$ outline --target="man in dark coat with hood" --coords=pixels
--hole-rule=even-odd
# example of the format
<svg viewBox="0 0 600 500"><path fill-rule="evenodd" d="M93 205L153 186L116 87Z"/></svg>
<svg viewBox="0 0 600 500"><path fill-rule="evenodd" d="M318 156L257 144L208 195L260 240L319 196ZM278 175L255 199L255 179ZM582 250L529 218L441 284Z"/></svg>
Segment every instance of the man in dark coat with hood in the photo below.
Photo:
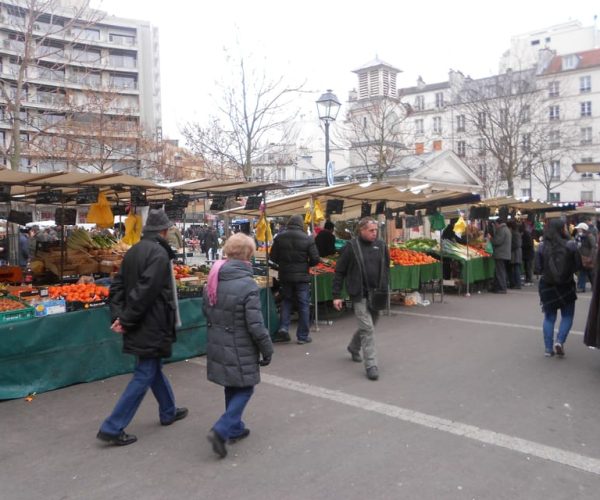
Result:
<svg viewBox="0 0 600 500"><path fill-rule="evenodd" d="M298 313L297 344L304 344L313 341L309 335L310 321L310 280L309 268L318 264L321 261L314 239L304 232L304 221L302 215L293 215L288 221L286 231L280 234L274 239L270 254L270 260L279 267L279 279L283 298L281 309L280 329L273 338L273 342L286 342L290 341L289 331L291 314L294 300L298 303Z"/></svg>
<svg viewBox="0 0 600 500"><path fill-rule="evenodd" d="M187 408L177 408L170 383L162 371L162 358L170 357L172 344L176 340L175 329L179 322L178 306L172 264L174 254L166 240L167 231L172 224L163 210L150 210L141 240L126 253L121 267L110 288L109 298L113 331L123 335L123 352L137 357L133 376L110 416L103 422L97 435L98 439L112 445L127 445L137 441L136 436L127 434L124 430L133 418L149 387L159 403L159 418L161 425L169 425L186 417L188 413Z"/></svg>

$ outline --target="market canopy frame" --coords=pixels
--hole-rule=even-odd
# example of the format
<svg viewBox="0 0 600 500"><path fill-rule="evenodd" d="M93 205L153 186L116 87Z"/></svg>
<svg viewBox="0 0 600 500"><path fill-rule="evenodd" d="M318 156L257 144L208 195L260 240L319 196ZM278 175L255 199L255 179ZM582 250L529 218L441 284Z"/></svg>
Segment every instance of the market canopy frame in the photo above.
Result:
<svg viewBox="0 0 600 500"><path fill-rule="evenodd" d="M467 189L461 190L438 189L433 183L429 183L418 185L407 183L379 182L354 182L304 191L280 198L266 201L268 216L274 217L305 213L305 206L308 201L317 200L324 204L327 200L336 199L343 199L345 203L342 218L354 218L360 216L361 206L363 202L374 203L381 201L386 201L386 208L395 211L403 209L408 205L416 205L417 209L429 206L439 206L463 203L479 203L480 195ZM224 215L233 215L245 217L255 217L261 214L259 209L247 210L242 207L219 212Z"/></svg>

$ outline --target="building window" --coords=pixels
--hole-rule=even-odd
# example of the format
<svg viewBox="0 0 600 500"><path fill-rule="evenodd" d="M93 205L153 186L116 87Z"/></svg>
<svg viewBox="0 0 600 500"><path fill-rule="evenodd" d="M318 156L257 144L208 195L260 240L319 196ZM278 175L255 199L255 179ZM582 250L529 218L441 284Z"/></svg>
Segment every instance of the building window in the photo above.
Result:
<svg viewBox="0 0 600 500"><path fill-rule="evenodd" d="M457 142L457 152L458 156L464 157L466 154L466 141L461 140Z"/></svg>
<svg viewBox="0 0 600 500"><path fill-rule="evenodd" d="M552 202L560 202L560 193L558 192L552 192L550 193L549 194L549 201Z"/></svg>
<svg viewBox="0 0 600 500"><path fill-rule="evenodd" d="M100 31L96 29L86 28L71 28L71 34L74 38L78 39L98 41L100 40Z"/></svg>
<svg viewBox="0 0 600 500"><path fill-rule="evenodd" d="M465 130L465 121L466 123L465 116L463 115L458 115L457 118L457 131L460 132L464 132Z"/></svg>
<svg viewBox="0 0 600 500"><path fill-rule="evenodd" d="M580 175L581 179L588 179L593 178L593 173L589 173L583 173Z"/></svg>
<svg viewBox="0 0 600 500"><path fill-rule="evenodd" d="M367 128L367 117L363 117L362 126L363 126L363 130Z"/></svg>
<svg viewBox="0 0 600 500"><path fill-rule="evenodd" d="M444 107L444 94L441 92L439 92L435 94L435 104L436 108L440 108Z"/></svg>
<svg viewBox="0 0 600 500"><path fill-rule="evenodd" d="M442 124L441 117L434 117L433 120L433 132L437 134L441 134L442 132Z"/></svg>
<svg viewBox="0 0 600 500"><path fill-rule="evenodd" d="M555 161L551 161L550 168L551 166L551 180L556 181L556 180L560 180L561 175L560 168L560 161L558 160L553 160Z"/></svg>
<svg viewBox="0 0 600 500"><path fill-rule="evenodd" d="M478 153L480 156L484 156L486 153L486 140L483 138L479 138L478 141Z"/></svg>
<svg viewBox="0 0 600 500"><path fill-rule="evenodd" d="M560 131L556 130L553 130L549 132L549 144L550 148L556 148L560 147Z"/></svg>
<svg viewBox="0 0 600 500"><path fill-rule="evenodd" d="M135 45L136 41L135 37L133 36L124 35L118 34L111 34L113 33L109 34L109 41L116 44L126 45L131 46Z"/></svg>
<svg viewBox="0 0 600 500"><path fill-rule="evenodd" d="M580 201L585 202L593 202L594 200L594 192L592 191L581 191L580 197Z"/></svg>
<svg viewBox="0 0 600 500"><path fill-rule="evenodd" d="M424 120L422 119L419 119L415 120L415 133L418 134L423 134L424 132Z"/></svg>
<svg viewBox="0 0 600 500"><path fill-rule="evenodd" d="M423 111L425 109L424 100L424 96L420 95L415 97L415 109L419 111Z"/></svg>
<svg viewBox="0 0 600 500"><path fill-rule="evenodd" d="M437 140L433 141L433 150L436 151L441 151L442 149L442 141L440 140Z"/></svg>
<svg viewBox="0 0 600 500"><path fill-rule="evenodd" d="M528 188L524 188L522 189L521 190L521 197L524 198L531 198L531 190Z"/></svg>
<svg viewBox="0 0 600 500"><path fill-rule="evenodd" d="M527 133L528 134L523 134L522 139L522 147L525 152L530 151L531 147L531 134Z"/></svg>
<svg viewBox="0 0 600 500"><path fill-rule="evenodd" d="M530 114L531 116L530 110L530 106L528 105L524 105L521 109L522 122L524 123L528 123L530 120Z"/></svg>
<svg viewBox="0 0 600 500"><path fill-rule="evenodd" d="M486 112L479 112L478 115L478 126L480 129L484 129L486 126Z"/></svg>
<svg viewBox="0 0 600 500"><path fill-rule="evenodd" d="M590 101L585 101L580 103L580 105L581 117L585 117L593 115L592 114L592 102Z"/></svg>
<svg viewBox="0 0 600 500"><path fill-rule="evenodd" d="M415 154L419 155L424 153L424 143L420 142L421 143L415 143Z"/></svg>
<svg viewBox="0 0 600 500"><path fill-rule="evenodd" d="M583 144L591 144L592 142L592 127L584 127L580 129L580 143Z"/></svg>
<svg viewBox="0 0 600 500"><path fill-rule="evenodd" d="M560 93L559 85L559 81L551 81L553 82L549 82L548 89L548 93L549 97L558 97Z"/></svg>
<svg viewBox="0 0 600 500"><path fill-rule="evenodd" d="M479 176L481 179L485 179L487 170L486 165L485 163L482 163L478 165L478 170Z"/></svg>
<svg viewBox="0 0 600 500"><path fill-rule="evenodd" d="M121 53L111 53L109 56L109 62L110 66L122 68L136 68L136 57L133 55Z"/></svg>
<svg viewBox="0 0 600 500"><path fill-rule="evenodd" d="M577 65L578 61L578 57L576 55L572 54L570 55L564 56L562 59L562 67L563 71L568 70L575 69Z"/></svg>
<svg viewBox="0 0 600 500"><path fill-rule="evenodd" d="M550 106L549 109L549 119L552 120L559 120L560 118L560 106Z"/></svg>
<svg viewBox="0 0 600 500"><path fill-rule="evenodd" d="M580 77L580 93L586 93L591 92L591 76L584 76Z"/></svg>

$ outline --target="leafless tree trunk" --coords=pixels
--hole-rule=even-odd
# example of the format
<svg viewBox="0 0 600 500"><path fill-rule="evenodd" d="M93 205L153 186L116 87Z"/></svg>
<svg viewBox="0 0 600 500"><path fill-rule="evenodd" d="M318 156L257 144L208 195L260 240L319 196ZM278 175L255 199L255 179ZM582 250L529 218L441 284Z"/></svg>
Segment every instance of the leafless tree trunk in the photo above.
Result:
<svg viewBox="0 0 600 500"><path fill-rule="evenodd" d="M403 157L415 154L407 149L405 145L405 122L408 115L408 109L399 99L391 97L377 97L370 99L356 102L348 113L344 134L353 157L352 166L360 167L378 180L383 179L390 170L398 166Z"/></svg>
<svg viewBox="0 0 600 500"><path fill-rule="evenodd" d="M515 180L526 172L531 160L533 151L524 146L524 137L528 135L531 146L539 143L532 138L542 137L545 132L541 115L544 108L541 103L541 92L536 88L535 74L533 70L515 72L511 71L489 78L478 80L465 79L460 87L454 90L453 103L456 108L456 114L465 116L466 128L470 136L478 137L477 154L491 157L495 160L498 173L488 172L492 179L499 179L507 184L507 195L514 196Z"/></svg>

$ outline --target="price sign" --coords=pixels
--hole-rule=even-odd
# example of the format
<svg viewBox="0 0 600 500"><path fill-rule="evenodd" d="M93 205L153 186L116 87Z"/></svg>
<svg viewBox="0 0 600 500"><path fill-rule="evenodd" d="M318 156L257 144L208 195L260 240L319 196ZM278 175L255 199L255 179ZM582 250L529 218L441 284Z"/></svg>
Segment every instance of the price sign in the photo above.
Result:
<svg viewBox="0 0 600 500"><path fill-rule="evenodd" d="M59 226L76 225L77 215L77 209L65 208L66 209L61 208L57 208L55 212L55 224Z"/></svg>
<svg viewBox="0 0 600 500"><path fill-rule="evenodd" d="M76 195L76 204L91 204L96 203L98 199L99 189L97 186L87 186L79 189Z"/></svg>
<svg viewBox="0 0 600 500"><path fill-rule="evenodd" d="M62 195L62 190L43 189L39 191L36 195L36 204L49 204L60 203Z"/></svg>

